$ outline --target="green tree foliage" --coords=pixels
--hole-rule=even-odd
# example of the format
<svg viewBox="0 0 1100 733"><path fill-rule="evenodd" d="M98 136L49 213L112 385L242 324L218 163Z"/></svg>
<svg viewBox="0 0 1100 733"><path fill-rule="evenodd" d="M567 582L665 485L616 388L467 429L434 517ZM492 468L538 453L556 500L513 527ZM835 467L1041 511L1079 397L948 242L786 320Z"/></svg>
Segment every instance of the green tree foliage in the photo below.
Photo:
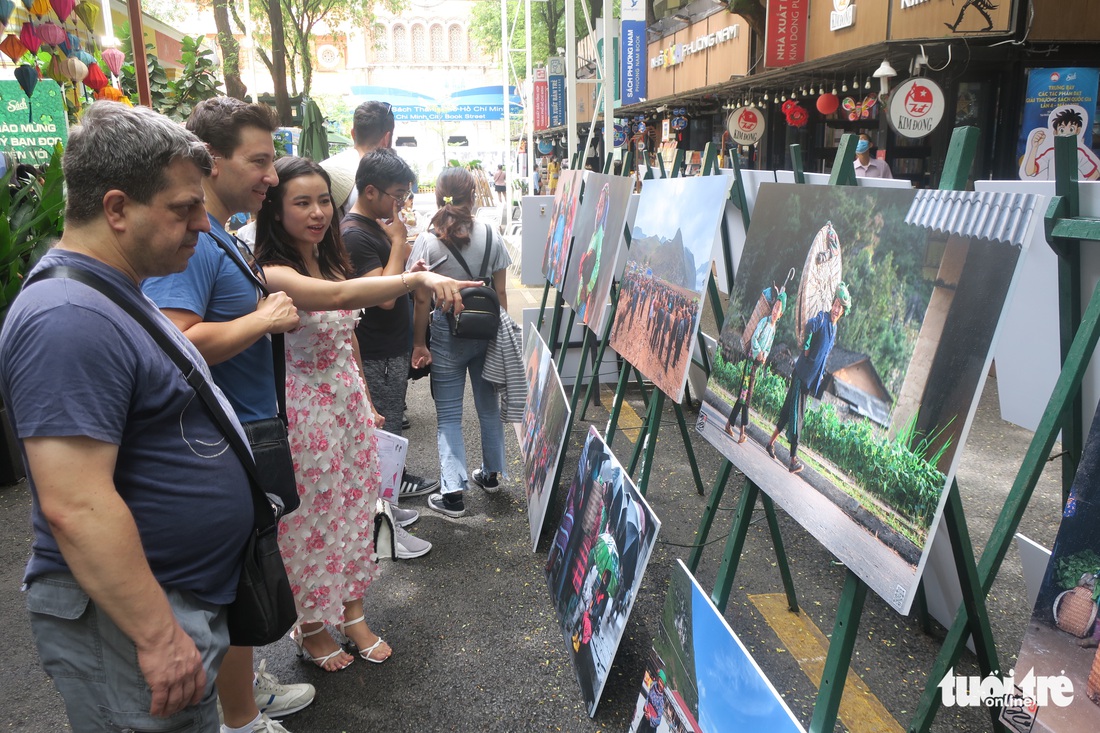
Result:
<svg viewBox="0 0 1100 733"><path fill-rule="evenodd" d="M201 48L203 39L199 37L184 37L180 62L183 68L177 80L169 80L158 58L153 52L155 48L151 45L146 45L146 59L150 85L150 95L153 109L181 122L189 117L195 105L204 100L217 96L222 93L218 85L217 68L210 50ZM121 77L121 89L136 105L139 101L134 67L132 63L123 66ZM123 51L129 59L133 57L129 28L125 26L122 30Z"/></svg>
<svg viewBox="0 0 1100 733"><path fill-rule="evenodd" d="M547 0L532 3L532 57L535 64L543 64L549 58L556 55L556 49L565 47L565 0ZM501 49L501 11L500 2L496 0L481 0L473 8L469 34L486 53L492 55L499 54ZM508 9L510 45L513 49L525 49L526 30L523 3L518 0L508 0ZM575 0L577 40L586 37L588 33L582 8L585 0ZM592 18L598 17L592 7L602 9L602 2L592 0L589 11ZM520 63L516 68L522 77L524 71Z"/></svg>

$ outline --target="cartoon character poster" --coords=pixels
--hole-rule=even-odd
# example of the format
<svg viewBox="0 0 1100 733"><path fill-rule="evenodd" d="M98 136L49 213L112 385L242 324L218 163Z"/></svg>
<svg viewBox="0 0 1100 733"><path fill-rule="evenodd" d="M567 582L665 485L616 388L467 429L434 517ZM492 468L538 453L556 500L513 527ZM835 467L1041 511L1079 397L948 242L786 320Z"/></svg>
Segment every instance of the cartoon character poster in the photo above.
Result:
<svg viewBox="0 0 1100 733"><path fill-rule="evenodd" d="M593 426L591 427L566 498L564 510L546 565L547 582L587 710L594 716L660 528L659 521L624 469Z"/></svg>
<svg viewBox="0 0 1100 733"><path fill-rule="evenodd" d="M564 390L549 350L537 331L531 331L525 347L525 369L528 394L521 425L521 445L532 547L533 551L539 540L547 508L554 488L553 484L567 435L566 428L570 411Z"/></svg>
<svg viewBox="0 0 1100 733"><path fill-rule="evenodd" d="M698 731L702 733L721 733L727 731L758 731L770 733L801 733L802 728L779 694L682 561L678 560L670 578L670 584L630 727L630 733L672 733L676 731Z"/></svg>
<svg viewBox="0 0 1100 733"><path fill-rule="evenodd" d="M1100 69L1088 68L1030 69L1020 139L1018 144L1019 178L1023 180L1053 180L1055 176L1054 165L1054 138L1060 136L1076 137L1078 152L1078 180L1100 180L1100 158L1093 150L1092 130L1096 112L1096 98L1100 76Z"/></svg>
<svg viewBox="0 0 1100 733"><path fill-rule="evenodd" d="M898 612L909 612L938 521L990 363L994 338L1034 223L1041 217L1041 198L1027 195L776 184L761 185L696 428L748 477Z"/></svg>

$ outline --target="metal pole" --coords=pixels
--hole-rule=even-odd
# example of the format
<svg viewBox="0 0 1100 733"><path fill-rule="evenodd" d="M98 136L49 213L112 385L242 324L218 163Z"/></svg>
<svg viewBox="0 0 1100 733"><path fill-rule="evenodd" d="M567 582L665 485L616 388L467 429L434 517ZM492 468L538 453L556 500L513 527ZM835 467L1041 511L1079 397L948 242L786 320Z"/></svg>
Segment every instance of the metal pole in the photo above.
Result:
<svg viewBox="0 0 1100 733"><path fill-rule="evenodd" d="M564 55L566 67L566 150L565 161L570 161L576 152L577 126L578 119L577 112L577 64L576 11L574 2L565 2L566 46Z"/></svg>
<svg viewBox="0 0 1100 733"><path fill-rule="evenodd" d="M506 192L508 182L507 177L511 167L510 154L511 142L510 138L511 122L509 84L509 71L511 50L509 46L509 17L507 5L507 0L501 0L500 4L501 12L501 57L502 91L503 149L503 159L506 178ZM507 216L509 202L506 197L502 218Z"/></svg>
<svg viewBox="0 0 1100 733"><path fill-rule="evenodd" d="M603 151L605 156L611 154L614 150L614 101L616 97L615 82L616 73L614 49L618 26L613 16L612 0L603 0L603 7L602 11L604 31L603 75Z"/></svg>
<svg viewBox="0 0 1100 733"><path fill-rule="evenodd" d="M525 0L525 77L528 82L528 88L533 91L532 24L532 13L531 0ZM528 122L526 130L527 134L527 163L528 191L534 194L535 157L533 127L533 93L528 96L529 107Z"/></svg>

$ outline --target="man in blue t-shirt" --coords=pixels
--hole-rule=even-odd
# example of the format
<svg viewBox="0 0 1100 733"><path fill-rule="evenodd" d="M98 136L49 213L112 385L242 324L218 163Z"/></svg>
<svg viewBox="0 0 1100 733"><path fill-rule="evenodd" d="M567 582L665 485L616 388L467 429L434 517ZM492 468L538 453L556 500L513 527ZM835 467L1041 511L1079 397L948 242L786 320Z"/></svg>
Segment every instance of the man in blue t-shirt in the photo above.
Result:
<svg viewBox="0 0 1100 733"><path fill-rule="evenodd" d="M0 391L20 441L32 492L33 546L25 577L32 628L43 665L62 695L73 731L138 730L209 731L218 724L213 680L228 645L225 605L235 598L242 553L254 520L249 476L180 370L144 328L108 297L75 280L63 277L32 282L11 306L0 341ZM203 372L209 373L200 355L139 291L142 279L183 270L194 252L197 236L208 228L201 183L213 165L208 151L195 136L151 110L98 101L86 109L81 125L71 132L63 163L67 191L65 235L34 269L65 264L105 279L131 307L145 311ZM237 429L241 431L220 391L213 389Z"/></svg>
<svg viewBox="0 0 1100 733"><path fill-rule="evenodd" d="M788 390L777 420L775 428L765 449L769 456L776 458L774 444L780 432L786 427L790 450L789 471L793 474L800 473L804 467L797 454L804 417L806 400L810 396L819 397L824 381L827 359L836 341L837 323L852 307L848 286L841 281L836 289L830 311L820 311L805 324L807 334L803 347L803 352L796 361Z"/></svg>
<svg viewBox="0 0 1100 733"><path fill-rule="evenodd" d="M278 184L272 135L279 123L270 107L229 98L215 98L198 104L185 125L210 149L214 163L212 173L203 182L210 231L199 236L194 255L185 271L144 281L143 290L198 349L209 364L216 384L224 391L242 423L274 418L278 412L272 348L268 335L289 331L300 324L296 308L287 294L278 291L263 297L255 276L246 275L249 263L255 264L248 250L227 233L223 225L237 212L257 213L269 187ZM285 733L283 726L267 718L288 715L312 703L315 692L311 685L281 685L267 673L253 679L252 648L232 646L216 682L225 722L222 733L258 730ZM252 267L256 276L262 277L262 270Z"/></svg>

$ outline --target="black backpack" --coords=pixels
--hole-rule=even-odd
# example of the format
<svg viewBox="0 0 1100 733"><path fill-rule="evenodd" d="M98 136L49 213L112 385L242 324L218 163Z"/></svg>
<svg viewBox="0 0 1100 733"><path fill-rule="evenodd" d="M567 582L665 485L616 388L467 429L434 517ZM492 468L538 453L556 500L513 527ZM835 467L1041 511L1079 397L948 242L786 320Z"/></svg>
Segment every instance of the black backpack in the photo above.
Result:
<svg viewBox="0 0 1100 733"><path fill-rule="evenodd" d="M500 304L498 294L491 285L491 273L487 273L494 240L490 225L485 224L487 237L484 255L479 271L482 275L475 277L458 249L446 242L441 241L464 269L471 280L482 280L486 285L463 288L460 292L464 310L457 316L449 312L447 316L452 336L458 338L488 340L497 336L500 322Z"/></svg>

